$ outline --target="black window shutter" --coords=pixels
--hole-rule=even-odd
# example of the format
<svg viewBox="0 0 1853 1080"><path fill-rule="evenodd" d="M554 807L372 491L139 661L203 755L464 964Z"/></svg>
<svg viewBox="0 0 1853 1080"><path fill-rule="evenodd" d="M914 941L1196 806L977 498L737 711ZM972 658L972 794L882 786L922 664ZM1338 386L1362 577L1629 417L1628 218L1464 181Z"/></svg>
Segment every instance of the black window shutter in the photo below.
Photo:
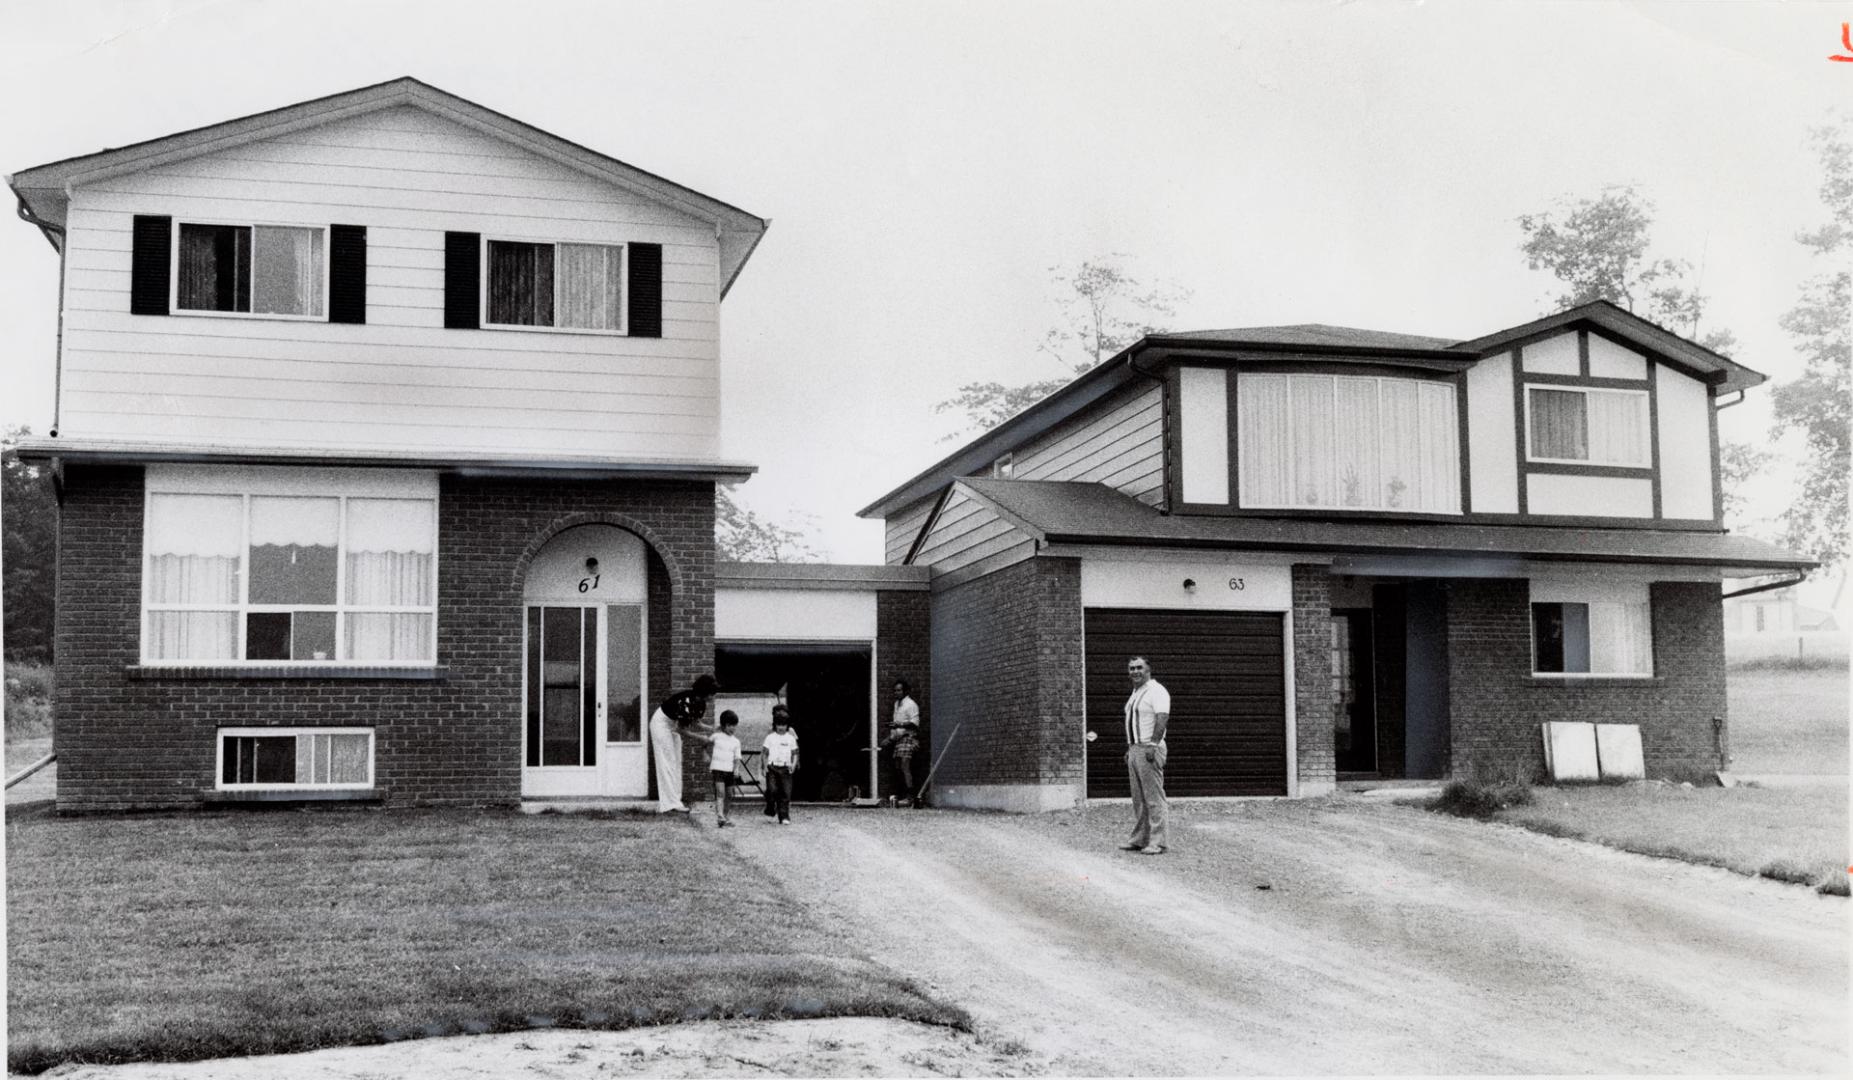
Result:
<svg viewBox="0 0 1853 1080"><path fill-rule="evenodd" d="M480 328L480 270L481 252L480 233L445 232L445 328Z"/></svg>
<svg viewBox="0 0 1853 1080"><path fill-rule="evenodd" d="M331 323L365 324L366 320L367 233L365 226L335 224L330 226L329 285L329 300L328 317Z"/></svg>
<svg viewBox="0 0 1853 1080"><path fill-rule="evenodd" d="M629 336L658 338L662 337L661 245L652 243L630 243L628 247L630 262L628 285L629 289Z"/></svg>
<svg viewBox="0 0 1853 1080"><path fill-rule="evenodd" d="M138 315L169 315L170 274L172 235L172 217L136 215L133 219L130 311Z"/></svg>

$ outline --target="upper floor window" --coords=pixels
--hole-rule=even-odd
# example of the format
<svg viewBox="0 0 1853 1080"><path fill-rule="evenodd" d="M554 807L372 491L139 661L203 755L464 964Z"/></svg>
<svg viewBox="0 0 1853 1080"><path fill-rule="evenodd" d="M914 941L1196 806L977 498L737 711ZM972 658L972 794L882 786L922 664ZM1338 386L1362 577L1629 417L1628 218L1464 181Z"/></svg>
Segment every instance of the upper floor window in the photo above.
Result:
<svg viewBox="0 0 1853 1080"><path fill-rule="evenodd" d="M491 239L486 242L488 271L485 284L484 323L491 326L549 327L624 333L624 245L536 242Z"/></svg>
<svg viewBox="0 0 1853 1080"><path fill-rule="evenodd" d="M1649 402L1646 390L1529 385L1527 389L1528 461L1554 462L1646 468L1651 466Z"/></svg>
<svg viewBox="0 0 1853 1080"><path fill-rule="evenodd" d="M174 279L174 309L191 312L241 313L309 318L324 318L327 304L327 229L318 227L191 223L179 222Z"/></svg>
<svg viewBox="0 0 1853 1080"><path fill-rule="evenodd" d="M145 518L143 659L151 663L296 662L421 665L434 662L436 614L436 493L420 482L358 482L349 489L327 473L294 483L289 475L259 477L163 470L151 471Z"/></svg>
<svg viewBox="0 0 1853 1080"><path fill-rule="evenodd" d="M1460 510L1460 466L1457 404L1452 383L1388 377L1242 373L1238 383L1238 464L1243 508L1340 509L1459 514Z"/></svg>

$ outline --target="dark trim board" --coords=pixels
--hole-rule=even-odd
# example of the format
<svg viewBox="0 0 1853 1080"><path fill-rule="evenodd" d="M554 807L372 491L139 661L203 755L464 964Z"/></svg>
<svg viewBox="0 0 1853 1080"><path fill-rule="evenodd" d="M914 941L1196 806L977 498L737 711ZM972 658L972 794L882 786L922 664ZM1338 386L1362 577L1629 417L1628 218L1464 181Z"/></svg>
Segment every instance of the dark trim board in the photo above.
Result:
<svg viewBox="0 0 1853 1080"><path fill-rule="evenodd" d="M1649 449L1651 506L1653 518L1658 521L1663 515L1661 465L1659 451L1660 438L1658 404L1658 383L1657 374L1659 365L1650 357L1647 362L1649 415Z"/></svg>
<svg viewBox="0 0 1853 1080"><path fill-rule="evenodd" d="M1270 356L1267 360L1244 362L1230 368L1232 373L1261 374L1349 375L1356 377L1392 377L1437 382L1450 382L1465 370L1460 365L1407 367L1390 364L1340 363L1310 359L1303 362L1287 362L1282 358Z"/></svg>
<svg viewBox="0 0 1853 1080"><path fill-rule="evenodd" d="M1469 415L1471 411L1468 396L1468 376L1465 370L1454 375L1455 399L1457 418L1457 454L1460 466L1460 505L1463 513L1472 513L1470 425Z"/></svg>
<svg viewBox="0 0 1853 1080"><path fill-rule="evenodd" d="M1653 479L1658 475L1654 467L1604 465L1555 462L1526 462L1524 468L1528 473L1640 479Z"/></svg>
<svg viewBox="0 0 1853 1080"><path fill-rule="evenodd" d="M1653 384L1651 377L1637 380L1579 375L1574 376L1528 372L1521 372L1523 380L1531 384L1562 387L1650 391Z"/></svg>
<svg viewBox="0 0 1853 1080"><path fill-rule="evenodd" d="M1525 467L1529 454L1529 417L1523 372L1523 344L1516 344L1510 349L1509 354L1512 371L1513 400L1515 420L1516 446L1515 468L1516 474L1515 495L1518 516L1525 516L1528 512L1528 488Z"/></svg>
<svg viewBox="0 0 1853 1080"><path fill-rule="evenodd" d="M1722 465L1717 402L1717 391L1715 387L1707 387L1708 422L1711 454L1714 521L1722 528L1724 518L1724 499L1722 489Z"/></svg>

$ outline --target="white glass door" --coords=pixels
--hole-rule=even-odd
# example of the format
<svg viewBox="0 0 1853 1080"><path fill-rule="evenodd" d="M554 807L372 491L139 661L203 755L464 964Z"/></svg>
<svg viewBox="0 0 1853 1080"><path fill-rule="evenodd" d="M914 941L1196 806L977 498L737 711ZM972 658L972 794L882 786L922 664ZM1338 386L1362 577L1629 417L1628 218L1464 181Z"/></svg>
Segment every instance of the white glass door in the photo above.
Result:
<svg viewBox="0 0 1853 1080"><path fill-rule="evenodd" d="M602 610L599 606L537 605L525 607L523 794L531 796L599 795L600 791L600 757L605 745L605 678L603 657Z"/></svg>
<svg viewBox="0 0 1853 1080"><path fill-rule="evenodd" d="M648 794L647 695L644 665L645 619L642 605L607 605L602 611L605 641L601 654L604 660L605 744L601 765L601 794L612 797L644 797Z"/></svg>

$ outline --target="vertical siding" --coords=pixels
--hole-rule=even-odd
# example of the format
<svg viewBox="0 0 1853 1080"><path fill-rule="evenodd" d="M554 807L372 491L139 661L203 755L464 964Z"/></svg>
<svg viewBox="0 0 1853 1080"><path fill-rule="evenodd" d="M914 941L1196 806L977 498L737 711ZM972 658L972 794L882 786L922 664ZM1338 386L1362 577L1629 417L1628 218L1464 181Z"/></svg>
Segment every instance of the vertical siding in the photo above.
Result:
<svg viewBox="0 0 1853 1080"><path fill-rule="evenodd" d="M65 435L338 448L548 452L645 458L718 456L718 249L712 226L420 109L401 107L78 187L71 203L64 356L63 427ZM368 227L367 325L185 315L130 316L130 224L137 213L205 221L319 225L354 224ZM637 339L588 333L442 329L445 230L536 240L660 243L663 247L663 338Z"/></svg>

